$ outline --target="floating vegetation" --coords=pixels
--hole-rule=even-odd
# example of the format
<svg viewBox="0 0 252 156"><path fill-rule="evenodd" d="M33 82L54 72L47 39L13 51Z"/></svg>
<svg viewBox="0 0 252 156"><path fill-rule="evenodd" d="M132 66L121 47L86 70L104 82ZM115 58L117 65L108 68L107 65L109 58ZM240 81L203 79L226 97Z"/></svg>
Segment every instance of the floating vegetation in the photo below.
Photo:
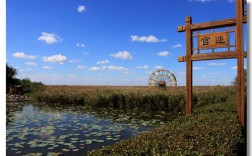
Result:
<svg viewBox="0 0 252 156"><path fill-rule="evenodd" d="M42 155L43 152L50 156L55 156L63 154L69 155L73 152L82 155L95 148L113 144L119 141L127 139L140 133L145 132L157 126L162 122L166 122L167 114L157 114L153 115L145 112L133 112L129 113L125 112L120 112L115 110L101 109L94 110L87 108L75 106L60 107L60 106L55 107L45 104L40 103L34 104L23 104L23 107L19 110L12 111L16 104L12 103L7 103L9 121L7 125L6 139L7 145L7 155L18 155L37 156Z"/></svg>

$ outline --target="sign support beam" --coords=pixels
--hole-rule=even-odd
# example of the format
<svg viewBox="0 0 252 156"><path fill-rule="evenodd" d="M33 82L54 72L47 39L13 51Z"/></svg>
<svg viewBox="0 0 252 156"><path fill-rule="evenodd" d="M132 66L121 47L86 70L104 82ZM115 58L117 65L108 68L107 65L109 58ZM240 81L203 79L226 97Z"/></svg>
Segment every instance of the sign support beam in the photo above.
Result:
<svg viewBox="0 0 252 156"><path fill-rule="evenodd" d="M191 28L192 18L189 16L187 16L186 19L186 52L186 115L191 115L192 111L192 63L191 59L192 51L192 33Z"/></svg>
<svg viewBox="0 0 252 156"><path fill-rule="evenodd" d="M236 44L237 60L237 71L238 89L237 110L237 114L240 119L242 125L244 128L245 122L245 117L244 110L245 112L244 101L244 60L243 55L244 57L243 42L243 18L243 8L244 0L236 0Z"/></svg>

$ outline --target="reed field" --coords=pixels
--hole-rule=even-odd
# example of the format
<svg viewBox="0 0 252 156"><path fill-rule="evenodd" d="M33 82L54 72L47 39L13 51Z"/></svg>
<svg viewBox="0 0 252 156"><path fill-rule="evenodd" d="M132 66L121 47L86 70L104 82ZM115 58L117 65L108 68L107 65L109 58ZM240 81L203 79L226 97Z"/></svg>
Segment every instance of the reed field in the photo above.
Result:
<svg viewBox="0 0 252 156"><path fill-rule="evenodd" d="M43 102L55 104L64 104L93 106L95 107L110 108L126 110L138 109L141 110L162 111L175 112L184 112L184 108L186 101L186 96L185 87L169 88L168 87L166 91L158 89L157 87L137 86L82 86L44 86L39 92L35 94L35 99L40 102ZM199 86L197 87L193 87L193 99L194 107L199 107L204 105L216 103L221 102L225 102L229 96L236 93L235 87L231 86Z"/></svg>
<svg viewBox="0 0 252 156"><path fill-rule="evenodd" d="M171 113L178 116L171 121L148 132L143 133L126 140L117 143L111 146L107 146L90 152L88 155L109 155L114 156L125 155L244 155L246 152L246 133L237 119L236 111L237 95L235 86L199 86L193 87L193 116L179 116L185 114L186 92L186 87L169 88L165 91L154 87L148 87L140 86L136 87L124 86L116 86L112 87L104 86L45 86L33 97L38 101L50 104L88 106L96 108L107 108L117 110L129 111L133 110L152 111L161 111Z"/></svg>

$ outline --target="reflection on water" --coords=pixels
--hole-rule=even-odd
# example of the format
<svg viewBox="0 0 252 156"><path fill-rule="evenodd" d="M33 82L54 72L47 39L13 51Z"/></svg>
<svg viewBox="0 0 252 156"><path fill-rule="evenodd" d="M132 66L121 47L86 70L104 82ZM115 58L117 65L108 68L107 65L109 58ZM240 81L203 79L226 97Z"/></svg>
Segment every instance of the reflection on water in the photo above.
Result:
<svg viewBox="0 0 252 156"><path fill-rule="evenodd" d="M7 103L7 132L6 136L7 142L7 155L55 155L84 155L90 151L106 145L110 145L151 129L158 125L163 124L170 117L162 111L160 114L152 114L144 112L121 112L110 109L92 109L81 106L52 106L40 103L28 103L24 104L20 103Z"/></svg>

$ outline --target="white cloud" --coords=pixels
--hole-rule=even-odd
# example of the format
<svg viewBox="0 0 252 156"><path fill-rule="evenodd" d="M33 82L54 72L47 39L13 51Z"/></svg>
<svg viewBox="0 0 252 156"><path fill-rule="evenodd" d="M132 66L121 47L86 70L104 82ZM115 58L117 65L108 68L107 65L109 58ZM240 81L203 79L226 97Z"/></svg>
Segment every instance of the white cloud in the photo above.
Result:
<svg viewBox="0 0 252 156"><path fill-rule="evenodd" d="M77 63L81 61L79 60L77 60L73 59L68 61L71 63Z"/></svg>
<svg viewBox="0 0 252 156"><path fill-rule="evenodd" d="M36 59L36 56L34 55L28 55L23 52L15 52L17 53L13 53L12 56L17 58L28 59Z"/></svg>
<svg viewBox="0 0 252 156"><path fill-rule="evenodd" d="M49 66L44 66L43 69L51 69L51 67Z"/></svg>
<svg viewBox="0 0 252 156"><path fill-rule="evenodd" d="M93 71L96 71L102 69L99 67L92 67L87 70Z"/></svg>
<svg viewBox="0 0 252 156"><path fill-rule="evenodd" d="M208 63L208 66L225 66L227 64L225 63L219 63L211 62L213 63Z"/></svg>
<svg viewBox="0 0 252 156"><path fill-rule="evenodd" d="M233 66L232 68L233 70L237 70L237 66ZM244 69L247 69L246 65L245 67L244 65Z"/></svg>
<svg viewBox="0 0 252 156"><path fill-rule="evenodd" d="M117 66L119 67L115 66L112 65L110 66L105 67L109 70L122 71L128 70L128 69L122 66Z"/></svg>
<svg viewBox="0 0 252 156"><path fill-rule="evenodd" d="M39 64L32 62L26 62L25 64L33 66L37 66Z"/></svg>
<svg viewBox="0 0 252 156"><path fill-rule="evenodd" d="M146 65L142 66L138 66L135 68L142 69L146 69L150 68Z"/></svg>
<svg viewBox="0 0 252 156"><path fill-rule="evenodd" d="M87 66L78 65L77 68L80 69L85 69L86 67Z"/></svg>
<svg viewBox="0 0 252 156"><path fill-rule="evenodd" d="M121 51L114 54L109 55L116 58L124 59L128 59L128 60L132 59L132 54L131 56L130 52L126 51Z"/></svg>
<svg viewBox="0 0 252 156"><path fill-rule="evenodd" d="M156 66L153 68L158 69L165 69L161 66Z"/></svg>
<svg viewBox="0 0 252 156"><path fill-rule="evenodd" d="M73 78L77 77L76 76L75 74L69 74L68 77Z"/></svg>
<svg viewBox="0 0 252 156"><path fill-rule="evenodd" d="M108 64L110 62L107 60L100 60L102 61L97 61L97 64Z"/></svg>
<svg viewBox="0 0 252 156"><path fill-rule="evenodd" d="M132 35L130 36L131 40L131 41L136 42L151 42L156 43L161 42L165 42L168 40L164 39L159 39L156 37L152 35L146 36L142 36Z"/></svg>
<svg viewBox="0 0 252 156"><path fill-rule="evenodd" d="M167 57L170 53L167 51L161 51L163 52L158 52L157 54L158 56Z"/></svg>
<svg viewBox="0 0 252 156"><path fill-rule="evenodd" d="M109 66L95 67L97 66L89 68L88 70L91 71L105 70L116 71L127 71L128 69L122 66L115 66L111 65Z"/></svg>
<svg viewBox="0 0 252 156"><path fill-rule="evenodd" d="M235 2L235 0L228 0L229 3Z"/></svg>
<svg viewBox="0 0 252 156"><path fill-rule="evenodd" d="M204 67L193 67L193 70L204 70L206 68Z"/></svg>
<svg viewBox="0 0 252 156"><path fill-rule="evenodd" d="M53 33L50 33L42 32L42 35L37 39L43 41L48 44L54 44L60 42L62 39L60 37Z"/></svg>
<svg viewBox="0 0 252 156"><path fill-rule="evenodd" d="M126 74L130 74L130 72L129 71L125 71L122 73Z"/></svg>
<svg viewBox="0 0 252 156"><path fill-rule="evenodd" d="M232 68L233 70L237 70L237 66L233 66Z"/></svg>
<svg viewBox="0 0 252 156"><path fill-rule="evenodd" d="M83 55L89 55L91 53L89 52L83 52Z"/></svg>
<svg viewBox="0 0 252 156"><path fill-rule="evenodd" d="M209 72L208 75L221 75L223 73L219 72Z"/></svg>
<svg viewBox="0 0 252 156"><path fill-rule="evenodd" d="M79 47L85 47L85 44L81 43L76 43L76 46Z"/></svg>
<svg viewBox="0 0 252 156"><path fill-rule="evenodd" d="M86 7L83 5L79 5L81 6L78 6L77 10L78 12L82 12L85 11Z"/></svg>
<svg viewBox="0 0 252 156"><path fill-rule="evenodd" d="M178 48L183 46L179 43L171 47L174 48Z"/></svg>
<svg viewBox="0 0 252 156"><path fill-rule="evenodd" d="M44 56L42 58L44 62L52 62L56 63L63 64L67 61L67 57L60 54L56 55L53 55L48 57Z"/></svg>
<svg viewBox="0 0 252 156"><path fill-rule="evenodd" d="M206 2L210 2L214 0L188 0L192 2L193 1L198 2L202 2L202 3Z"/></svg>

